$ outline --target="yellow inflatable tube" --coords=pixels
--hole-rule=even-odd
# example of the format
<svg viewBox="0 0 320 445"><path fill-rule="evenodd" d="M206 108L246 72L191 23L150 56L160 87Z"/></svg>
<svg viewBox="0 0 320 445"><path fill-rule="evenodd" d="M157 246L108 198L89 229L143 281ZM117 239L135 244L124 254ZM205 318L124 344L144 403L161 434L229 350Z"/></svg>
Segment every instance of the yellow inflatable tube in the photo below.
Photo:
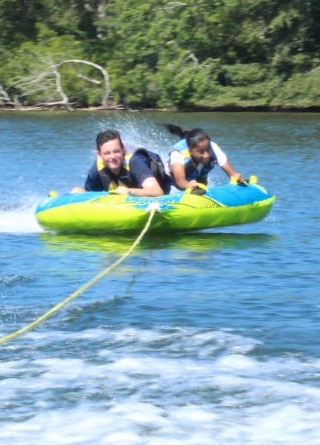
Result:
<svg viewBox="0 0 320 445"><path fill-rule="evenodd" d="M240 185L231 183L227 185L210 188L201 196L184 192L180 192L155 198L134 197L127 195L119 195L106 192L90 192L50 196L39 203L35 213L38 222L44 229L62 232L94 233L113 232L125 233L138 232L145 226L150 208L155 205L158 211L153 220L150 231L157 232L171 232L195 230L254 222L263 219L270 211L275 198L262 187L257 184L251 183Z"/></svg>

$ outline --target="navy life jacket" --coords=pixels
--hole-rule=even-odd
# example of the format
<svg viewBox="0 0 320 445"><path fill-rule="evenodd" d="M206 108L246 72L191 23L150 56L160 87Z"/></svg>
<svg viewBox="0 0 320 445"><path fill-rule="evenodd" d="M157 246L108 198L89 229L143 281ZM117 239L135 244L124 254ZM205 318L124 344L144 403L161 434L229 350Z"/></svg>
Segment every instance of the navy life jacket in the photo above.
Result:
<svg viewBox="0 0 320 445"><path fill-rule="evenodd" d="M143 148L139 148L132 154L125 155L125 158L119 175L114 175L100 157L97 158L97 167L101 181L105 190L110 191L114 190L121 185L130 188L138 187L130 171L130 161L131 157L138 153L142 153L150 162L150 168L155 178L158 182L164 193L168 193L169 180L165 172L165 169L162 161L159 155Z"/></svg>
<svg viewBox="0 0 320 445"><path fill-rule="evenodd" d="M214 167L217 162L217 159L213 151L213 149L208 163L204 164L200 163L197 166L190 155L189 149L188 148L179 152L183 155L184 161L184 166L186 178L187 181L195 180L200 183L207 185L207 177L209 173ZM173 183L175 182L173 177L172 179ZM172 150L175 151L180 151L178 150Z"/></svg>

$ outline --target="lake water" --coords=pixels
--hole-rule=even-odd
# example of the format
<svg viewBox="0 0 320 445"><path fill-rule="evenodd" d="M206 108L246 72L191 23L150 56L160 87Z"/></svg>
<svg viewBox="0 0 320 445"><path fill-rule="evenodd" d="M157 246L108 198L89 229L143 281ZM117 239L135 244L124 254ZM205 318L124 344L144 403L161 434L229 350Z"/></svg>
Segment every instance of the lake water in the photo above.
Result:
<svg viewBox="0 0 320 445"><path fill-rule="evenodd" d="M161 128L161 122L177 123L187 128L203 127L228 155L230 161L246 176L257 174L260 183L278 198L269 216L259 223L163 237L147 236L133 254L116 270L33 331L0 347L0 445L114 444L127 445L221 445L320 444L320 282L319 273L320 243L319 230L320 186L318 170L320 163L320 114L212 113L185 114L155 113L2 113L0 117L0 336L6 335L28 324L116 260L135 240L129 236L95 236L58 235L42 232L34 218L34 206L53 189L62 194L75 185L83 185L87 171L95 158L95 133L106 128L119 128L125 140L141 144L166 156L175 139ZM227 183L227 179L221 170L215 169L210 179L215 184Z"/></svg>

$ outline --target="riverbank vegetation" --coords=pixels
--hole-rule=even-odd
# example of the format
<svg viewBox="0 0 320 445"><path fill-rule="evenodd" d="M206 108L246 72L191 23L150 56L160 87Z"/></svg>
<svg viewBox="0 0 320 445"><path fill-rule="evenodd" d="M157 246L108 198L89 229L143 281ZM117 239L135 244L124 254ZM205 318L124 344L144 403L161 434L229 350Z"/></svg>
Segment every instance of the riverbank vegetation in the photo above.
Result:
<svg viewBox="0 0 320 445"><path fill-rule="evenodd" d="M184 0L180 1L150 0L0 0L0 107L62 106L70 109L80 107L101 106L139 108L222 109L250 108L293 109L320 109L320 0Z"/></svg>

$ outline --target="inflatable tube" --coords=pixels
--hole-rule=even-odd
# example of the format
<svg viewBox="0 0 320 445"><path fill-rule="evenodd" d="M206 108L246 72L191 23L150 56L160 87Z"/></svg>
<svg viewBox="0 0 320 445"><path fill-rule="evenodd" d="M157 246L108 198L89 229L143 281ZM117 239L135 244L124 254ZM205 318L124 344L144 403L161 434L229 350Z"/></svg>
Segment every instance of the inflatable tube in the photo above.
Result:
<svg viewBox="0 0 320 445"><path fill-rule="evenodd" d="M49 197L40 202L36 209L35 214L38 223L45 229L59 232L90 233L116 232L123 233L137 232L143 229L148 218L150 205L157 206L159 211L155 215L150 228L150 232L171 232L195 230L255 222L264 218L270 211L275 198L262 187L257 184L251 184L239 185L231 183L227 185L210 188L201 196L184 192L180 192L153 198L114 194L106 192L88 192Z"/></svg>

